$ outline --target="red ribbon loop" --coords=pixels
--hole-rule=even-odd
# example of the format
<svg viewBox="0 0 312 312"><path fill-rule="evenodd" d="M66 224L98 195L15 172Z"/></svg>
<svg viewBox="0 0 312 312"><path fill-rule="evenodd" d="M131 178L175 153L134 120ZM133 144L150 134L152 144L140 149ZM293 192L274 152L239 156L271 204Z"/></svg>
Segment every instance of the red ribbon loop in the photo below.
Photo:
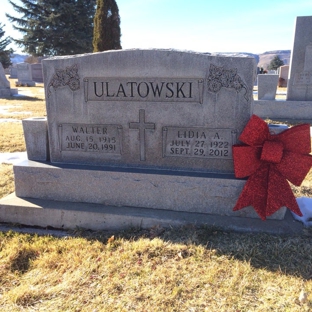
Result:
<svg viewBox="0 0 312 312"><path fill-rule="evenodd" d="M311 152L310 125L306 124L295 126L277 135L271 135L268 126L262 119L253 114L239 138L245 145L233 145L234 170L236 178L249 177L240 196L233 210L239 210L247 206L253 206L262 220L276 212L280 207L285 206L300 216L302 216L301 212L287 180L296 185L300 185L309 171L312 165L312 156L308 154Z"/></svg>

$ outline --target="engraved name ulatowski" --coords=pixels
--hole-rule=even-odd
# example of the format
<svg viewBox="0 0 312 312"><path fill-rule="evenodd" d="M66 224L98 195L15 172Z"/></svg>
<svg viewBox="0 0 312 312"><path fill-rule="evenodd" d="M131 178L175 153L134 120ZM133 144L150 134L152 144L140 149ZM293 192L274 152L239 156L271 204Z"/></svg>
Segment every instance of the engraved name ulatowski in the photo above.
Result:
<svg viewBox="0 0 312 312"><path fill-rule="evenodd" d="M202 103L203 89L203 80L198 78L199 79L184 78L186 79L158 78L121 78L112 78L90 77L84 79L85 95L85 101L143 101L152 102L163 101L192 102Z"/></svg>

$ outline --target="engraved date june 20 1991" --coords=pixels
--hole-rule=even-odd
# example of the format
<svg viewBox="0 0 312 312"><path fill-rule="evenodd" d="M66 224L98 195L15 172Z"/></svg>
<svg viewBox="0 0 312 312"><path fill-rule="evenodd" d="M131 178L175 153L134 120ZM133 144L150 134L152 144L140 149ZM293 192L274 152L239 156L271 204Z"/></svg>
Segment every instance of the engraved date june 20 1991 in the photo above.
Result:
<svg viewBox="0 0 312 312"><path fill-rule="evenodd" d="M59 132L60 150L63 151L96 152L121 155L121 143L122 127L118 125L100 125L78 124L59 124Z"/></svg>
<svg viewBox="0 0 312 312"><path fill-rule="evenodd" d="M236 131L232 129L218 129L196 128L163 127L163 157L190 157L207 158L232 159L232 145L236 143Z"/></svg>

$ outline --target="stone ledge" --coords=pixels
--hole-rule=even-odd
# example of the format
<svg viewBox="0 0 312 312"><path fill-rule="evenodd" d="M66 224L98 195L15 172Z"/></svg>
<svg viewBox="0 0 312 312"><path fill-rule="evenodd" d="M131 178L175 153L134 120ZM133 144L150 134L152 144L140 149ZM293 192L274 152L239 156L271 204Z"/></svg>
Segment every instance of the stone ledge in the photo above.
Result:
<svg viewBox="0 0 312 312"><path fill-rule="evenodd" d="M267 100L258 100L254 102L254 108L253 113L258 116L262 118L268 118L272 119L276 118L278 119L297 120L301 120L311 119L312 113L312 101L289 101Z"/></svg>
<svg viewBox="0 0 312 312"><path fill-rule="evenodd" d="M246 181L242 179L236 179L233 175L217 174L184 171L130 169L71 165L59 165L48 163L43 163L27 160L14 166L15 188L17 197L34 198L70 202L93 203L116 207L136 207L149 208L152 214L152 209L158 209L210 214L222 216L234 216L250 218L260 218L251 206L234 212L233 209ZM287 208L283 207L268 218L283 219Z"/></svg>
<svg viewBox="0 0 312 312"><path fill-rule="evenodd" d="M132 227L149 228L153 226L158 225L165 227L187 225L185 224L204 225L224 230L230 230L242 232L261 232L273 234L302 234L303 226L300 222L296 222L288 210L284 220L272 220L268 219L264 221L257 219L223 216L224 217L206 214L171 211L131 207L111 207L97 204L75 203L37 199L19 198L14 193L0 200L0 222L19 224L30 226L35 226L46 227L50 226L59 229L74 229L78 227L94 230L117 230L126 229Z"/></svg>

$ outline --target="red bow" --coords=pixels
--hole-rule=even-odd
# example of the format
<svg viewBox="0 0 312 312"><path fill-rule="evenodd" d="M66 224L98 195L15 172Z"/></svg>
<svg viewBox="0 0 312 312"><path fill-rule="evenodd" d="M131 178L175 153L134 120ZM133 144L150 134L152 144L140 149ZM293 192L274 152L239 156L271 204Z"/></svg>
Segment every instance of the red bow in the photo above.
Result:
<svg viewBox="0 0 312 312"><path fill-rule="evenodd" d="M287 180L297 186L301 184L312 165L311 147L310 136L310 124L297 125L277 135L271 135L267 124L257 116L253 115L238 139L247 145L233 145L234 171L237 178L249 177L243 189L233 210L236 211L248 206L253 206L256 211L262 220L276 212L280 207L285 206L298 215L302 216L301 212Z"/></svg>

